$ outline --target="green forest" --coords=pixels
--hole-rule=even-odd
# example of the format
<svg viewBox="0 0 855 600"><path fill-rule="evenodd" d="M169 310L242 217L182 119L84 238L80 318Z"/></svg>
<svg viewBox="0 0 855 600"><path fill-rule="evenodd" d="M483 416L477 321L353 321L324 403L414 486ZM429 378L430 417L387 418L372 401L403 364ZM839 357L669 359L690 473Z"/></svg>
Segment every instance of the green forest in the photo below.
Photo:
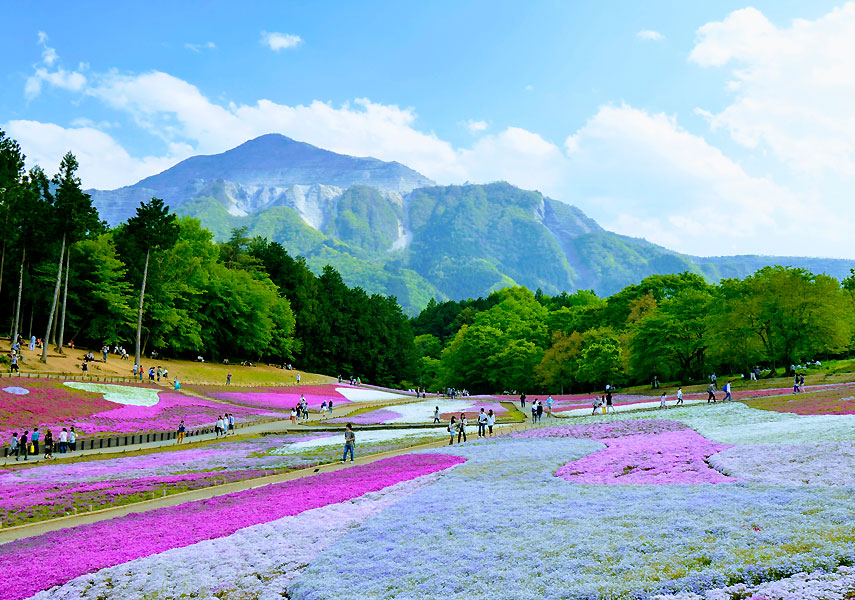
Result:
<svg viewBox="0 0 855 600"><path fill-rule="evenodd" d="M290 256L280 244L257 237L250 239L236 229L228 240L218 243L197 219L176 216L156 197L140 205L135 216L111 230L100 219L77 174L78 164L72 153L65 154L57 174L50 177L37 167L25 172L25 157L17 143L0 131L0 224L3 244L0 253L0 300L6 312L1 316L11 338L35 336L50 341L50 347L61 350L72 340L79 346L124 345L135 359L156 349L163 356L257 361L284 364L331 375L358 376L373 383L392 384L414 376L417 359L410 322L394 298L368 293L357 287L348 287L334 268L326 267L316 276L303 259Z"/></svg>
<svg viewBox="0 0 855 600"><path fill-rule="evenodd" d="M334 267L315 265L314 272L303 258L291 256L281 244L236 229L221 243L194 218L177 216L157 197L139 205L135 216L113 228L106 227L83 189L74 155L66 154L57 173L50 176L37 167L25 171L25 158L18 144L0 131L0 296L10 337L41 337L60 350L72 339L80 346L124 345L138 358L153 350L171 356L292 363L299 368L331 375L358 376L371 383L438 389L452 387L478 392L513 390L564 392L649 382L655 374L660 381L700 381L711 372L745 373L756 364L772 369L806 360L847 355L852 351L855 328L855 274L842 281L795 267L766 267L743 279L724 279L712 285L697 273L653 275L604 299L587 290L551 295L511 286L474 300L431 302L414 318L407 317L395 297L366 293L361 287L348 287ZM383 230L360 232L360 236L384 236ZM336 228L350 228L345 214Z"/></svg>

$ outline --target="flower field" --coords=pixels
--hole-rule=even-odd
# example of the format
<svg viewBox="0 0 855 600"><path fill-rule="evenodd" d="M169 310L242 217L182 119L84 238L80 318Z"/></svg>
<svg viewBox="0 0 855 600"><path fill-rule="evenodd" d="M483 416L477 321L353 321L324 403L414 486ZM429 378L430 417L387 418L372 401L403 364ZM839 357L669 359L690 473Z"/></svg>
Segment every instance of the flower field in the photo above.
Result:
<svg viewBox="0 0 855 600"><path fill-rule="evenodd" d="M221 413L232 412L238 420L251 421L282 417L282 413L221 403L151 386L142 386L69 382L65 384L56 380L8 379L13 384L0 389L0 434L6 438L13 433L38 426L42 429L74 426L80 435L133 434L176 430L182 419L189 428L211 425Z"/></svg>
<svg viewBox="0 0 855 600"><path fill-rule="evenodd" d="M299 403L302 395L311 410L318 410L323 403L333 400L334 406L341 406L353 403L404 399L408 397L391 392L355 387L343 384L339 385L329 385L299 386L290 386L286 388L254 388L250 391L238 391L234 388L227 387L200 387L194 388L214 398L250 407L283 411L289 411Z"/></svg>
<svg viewBox="0 0 855 600"><path fill-rule="evenodd" d="M746 404L754 408L806 415L838 415L855 414L855 388L849 386L819 389L809 388L805 393L793 394L791 389L777 396L756 396L746 400Z"/></svg>
<svg viewBox="0 0 855 600"><path fill-rule="evenodd" d="M371 463L242 492L58 531L0 546L0 558L12 598L145 598L153 600L181 597L232 599L289 597L293 600L472 598L644 600L845 600L855 594L855 414L797 414L757 409L735 402L564 419L485 440L394 456ZM0 474L0 489L30 485L30 494L41 494L40 482L48 480L87 489L147 485L148 480L175 478L174 486L210 476L241 478L248 473L340 459L342 435L336 431L217 443L207 447L77 464L56 464ZM444 429L356 429L357 456L446 437ZM43 566L35 558L41 550L63 542L81 549ZM437 399L363 412L419 415L428 404L430 418ZM10 507L22 502L23 494L8 495Z"/></svg>
<svg viewBox="0 0 855 600"><path fill-rule="evenodd" d="M507 408L500 403L489 398L471 397L453 400L435 398L395 405L391 407L364 412L351 416L326 420L327 423L349 423L366 425L371 424L416 424L433 422L435 409L439 407L441 420L448 421L452 415L459 417L460 413L465 413L468 419L475 419L482 407L485 411L493 410L494 414L499 418L506 416L508 412Z"/></svg>

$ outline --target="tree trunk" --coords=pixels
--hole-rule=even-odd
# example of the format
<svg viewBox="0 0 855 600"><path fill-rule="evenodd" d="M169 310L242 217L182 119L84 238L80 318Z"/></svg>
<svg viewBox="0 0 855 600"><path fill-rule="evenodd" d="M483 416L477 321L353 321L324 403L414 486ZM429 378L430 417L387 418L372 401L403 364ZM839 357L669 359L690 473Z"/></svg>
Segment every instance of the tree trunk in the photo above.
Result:
<svg viewBox="0 0 855 600"><path fill-rule="evenodd" d="M135 364L141 365L141 342L143 307L145 290L147 279L147 272L149 264L150 252L150 248L147 251L143 277L139 298L138 319L138 323L135 348Z"/></svg>
<svg viewBox="0 0 855 600"><path fill-rule="evenodd" d="M2 290L2 285L5 263L6 242L5 238L3 242L2 252L2 256L0 256L0 290ZM7 222L8 220L8 214L7 216Z"/></svg>
<svg viewBox="0 0 855 600"><path fill-rule="evenodd" d="M48 341L52 328L57 305L61 282L63 261L65 249L65 244L66 236L63 234L56 281L51 310L49 314L42 350L41 362L47 363Z"/></svg>
<svg viewBox="0 0 855 600"><path fill-rule="evenodd" d="M64 354L63 347L64 330L66 317L67 299L70 265L70 259L71 249L69 246L69 250L66 255L65 280L64 285L62 306L62 310L59 325L59 333L56 350L60 355Z"/></svg>
<svg viewBox="0 0 855 600"><path fill-rule="evenodd" d="M28 336L31 340L32 336L32 328L33 318L34 306L34 302L31 303L31 308L29 322L29 332Z"/></svg>
<svg viewBox="0 0 855 600"><path fill-rule="evenodd" d="M26 255L26 247L23 248L22 254L22 258L19 275L19 287L17 297L15 317L14 321L13 336L12 340L14 344L19 334L20 324L20 312L22 296L23 278Z"/></svg>

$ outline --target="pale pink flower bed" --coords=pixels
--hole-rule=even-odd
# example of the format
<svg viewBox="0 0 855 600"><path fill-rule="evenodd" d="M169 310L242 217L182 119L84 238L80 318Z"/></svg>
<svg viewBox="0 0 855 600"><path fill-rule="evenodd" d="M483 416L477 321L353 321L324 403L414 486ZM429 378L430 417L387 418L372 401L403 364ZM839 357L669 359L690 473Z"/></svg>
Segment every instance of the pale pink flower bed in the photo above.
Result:
<svg viewBox="0 0 855 600"><path fill-rule="evenodd" d="M319 409L323 403L332 400L335 406L342 406L351 402L336 390L337 387L353 387L345 384L339 385L332 385L308 386L290 386L286 388L256 388L251 391L234 391L218 388L214 391L205 391L210 395L215 398L247 406L279 410L290 410L298 404L302 396L306 401L310 409Z"/></svg>

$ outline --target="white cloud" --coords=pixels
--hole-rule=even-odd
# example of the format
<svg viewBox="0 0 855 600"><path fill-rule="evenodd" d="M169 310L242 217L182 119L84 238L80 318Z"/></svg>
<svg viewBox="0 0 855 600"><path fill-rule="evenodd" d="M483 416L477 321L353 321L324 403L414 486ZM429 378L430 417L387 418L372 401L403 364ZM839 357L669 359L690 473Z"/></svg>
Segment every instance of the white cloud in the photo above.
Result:
<svg viewBox="0 0 855 600"><path fill-rule="evenodd" d="M34 74L27 78L25 85L25 98L32 99L40 95L44 83L70 91L81 91L86 84L87 80L83 74L77 71L67 71L61 66L51 70L54 65L59 62L59 57L55 49L47 45L48 35L41 30L38 34L39 43L42 47L42 65L37 65ZM89 66L81 63L80 70L84 70Z"/></svg>
<svg viewBox="0 0 855 600"><path fill-rule="evenodd" d="M85 187L113 188L122 186L163 170L192 154L192 150L189 146L170 145L166 156L137 158L131 157L127 151L108 134L90 127L64 128L53 124L24 120L14 120L3 124L3 128L25 148L29 167L38 163L49 175L56 172L62 157L69 150L74 153L80 164L79 174Z"/></svg>
<svg viewBox="0 0 855 600"><path fill-rule="evenodd" d="M204 50L212 50L216 48L216 43L209 41L205 43L185 43L184 46L187 49L195 53L200 53Z"/></svg>
<svg viewBox="0 0 855 600"><path fill-rule="evenodd" d="M276 52L285 49L295 48L304 42L300 36L292 34L287 34L276 32L270 32L262 31L261 36L261 43Z"/></svg>
<svg viewBox="0 0 855 600"><path fill-rule="evenodd" d="M707 23L698 29L696 43L688 59L703 67L730 67L730 78L724 86L733 94L733 101L718 113L706 113L713 129L725 129L736 142L750 149L768 150L791 169L807 174L835 174L849 179L855 174L855 114L852 110L852 100L855 96L855 71L852 67L852 58L855 54L855 3L849 3L815 20L795 19L786 28L772 24L758 9L748 8L734 11L722 21Z"/></svg>
<svg viewBox="0 0 855 600"><path fill-rule="evenodd" d="M529 84L524 87L525 91L533 91L534 89L533 85Z"/></svg>
<svg viewBox="0 0 855 600"><path fill-rule="evenodd" d="M642 40L649 41L659 41L665 38L660 32L653 30L642 30L636 33L636 37Z"/></svg>
<svg viewBox="0 0 855 600"><path fill-rule="evenodd" d="M488 127L487 121L481 120L476 120L470 119L465 122L465 126L472 134L476 134L485 131Z"/></svg>
<svg viewBox="0 0 855 600"><path fill-rule="evenodd" d="M563 198L580 206L606 227L628 235L643 237L671 248L698 254L720 254L749 252L792 254L794 241L806 231L820 231L821 223L830 216L826 210L807 202L768 178L749 175L742 167L703 139L679 126L675 118L662 114L653 114L624 105L603 107L565 143L570 159L568 194ZM843 231L842 225L824 225L824 235Z"/></svg>

